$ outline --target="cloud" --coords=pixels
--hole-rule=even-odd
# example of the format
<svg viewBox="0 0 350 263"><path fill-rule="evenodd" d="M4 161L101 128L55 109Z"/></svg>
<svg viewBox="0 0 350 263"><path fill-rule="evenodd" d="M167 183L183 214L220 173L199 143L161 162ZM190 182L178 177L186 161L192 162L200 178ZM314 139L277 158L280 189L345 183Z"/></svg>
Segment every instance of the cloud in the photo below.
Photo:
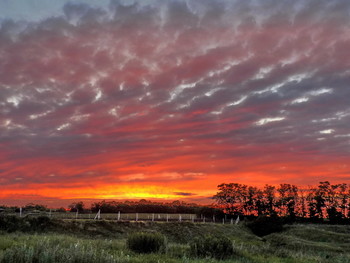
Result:
<svg viewBox="0 0 350 263"><path fill-rule="evenodd" d="M192 196L197 195L193 193L179 192L174 192L175 195L184 196Z"/></svg>
<svg viewBox="0 0 350 263"><path fill-rule="evenodd" d="M0 133L2 184L7 187L19 185L18 177L24 184L69 184L77 187L86 180L117 183L128 181L141 184L160 184L172 181L187 184L204 180L212 182L208 189L234 173L241 180L264 183L281 179L273 173L279 167L289 163L292 168L282 173L296 182L295 172L308 182L324 176L319 163L326 162L335 167L348 162L348 135L350 110L348 106L349 62L347 49L350 43L350 32L348 28L350 4L346 1L296 1L292 2L272 0L257 3L250 1L217 1L157 1L126 3L122 1L112 1L108 4L94 5L90 3L66 3L59 11L51 12L41 20L19 20L13 16L2 20L0 32ZM141 174L142 178L132 178Z"/></svg>

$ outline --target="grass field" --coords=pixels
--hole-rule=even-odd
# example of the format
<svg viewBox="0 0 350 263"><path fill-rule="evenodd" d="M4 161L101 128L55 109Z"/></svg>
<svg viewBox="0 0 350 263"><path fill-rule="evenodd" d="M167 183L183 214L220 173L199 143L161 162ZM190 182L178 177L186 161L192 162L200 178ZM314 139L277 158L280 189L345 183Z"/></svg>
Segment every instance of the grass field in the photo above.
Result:
<svg viewBox="0 0 350 263"><path fill-rule="evenodd" d="M80 220L44 220L39 222L35 221L25 222L17 228L7 229L3 227L0 237L0 262L24 262L65 262L138 262L142 263L153 262L253 262L302 262L328 262L341 263L350 262L350 226L300 224L290 225L285 225L283 231L262 237L255 236L243 223L239 225L225 225L208 223L174 222L127 222ZM234 255L230 258L222 261L206 258L194 258L190 252L190 244L195 237L203 237L209 234L218 237L224 236L233 241ZM141 231L146 232L157 232L163 234L167 240L167 248L162 253L148 254L138 254L129 250L126 246L126 238L132 233Z"/></svg>

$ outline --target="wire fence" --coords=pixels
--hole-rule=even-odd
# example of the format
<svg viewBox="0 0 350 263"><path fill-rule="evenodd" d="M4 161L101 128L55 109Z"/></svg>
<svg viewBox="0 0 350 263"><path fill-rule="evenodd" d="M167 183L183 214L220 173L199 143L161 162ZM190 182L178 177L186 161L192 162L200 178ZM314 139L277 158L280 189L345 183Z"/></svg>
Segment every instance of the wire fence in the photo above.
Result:
<svg viewBox="0 0 350 263"><path fill-rule="evenodd" d="M192 214L185 214L149 213L102 213L100 211L96 213L63 212L49 211L24 212L20 211L20 212L14 213L2 212L0 215L9 215L21 217L28 217L47 216L53 219L72 220L104 220L127 221L136 221L171 222L183 222L206 223L238 224L239 220L239 217L235 218L231 217L218 218L214 215L212 216L208 216Z"/></svg>

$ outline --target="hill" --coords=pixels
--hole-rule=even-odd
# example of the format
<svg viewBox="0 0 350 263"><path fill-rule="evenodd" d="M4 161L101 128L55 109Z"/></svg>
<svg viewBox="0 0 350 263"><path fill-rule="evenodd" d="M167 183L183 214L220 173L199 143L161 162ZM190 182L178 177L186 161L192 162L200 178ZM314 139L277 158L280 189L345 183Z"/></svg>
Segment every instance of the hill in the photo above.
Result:
<svg viewBox="0 0 350 263"><path fill-rule="evenodd" d="M70 255L64 262L139 262L145 263L150 262L220 262L213 259L201 259L192 257L188 245L197 237L202 238L209 234L215 237L228 237L233 243L235 253L231 258L221 262L308 262L337 262L341 263L350 262L350 226L305 224L284 225L283 231L274 233L261 237L254 235L248 227L243 223L239 225L226 225L209 223L171 222L129 222L78 220L50 220L46 218L30 218L14 220L2 218L0 242L0 262L57 262L57 258ZM151 254L143 255L137 254L127 249L125 243L127 238L132 232L158 232L163 234L168 242L167 250L160 254ZM23 256L41 258L36 261L21 261ZM77 261L76 257L81 257Z"/></svg>

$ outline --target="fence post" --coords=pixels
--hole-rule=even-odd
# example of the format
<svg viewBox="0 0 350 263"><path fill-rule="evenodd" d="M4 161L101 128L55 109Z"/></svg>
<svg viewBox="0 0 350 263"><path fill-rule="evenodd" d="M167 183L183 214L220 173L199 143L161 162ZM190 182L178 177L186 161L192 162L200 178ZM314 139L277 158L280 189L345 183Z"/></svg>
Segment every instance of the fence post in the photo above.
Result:
<svg viewBox="0 0 350 263"><path fill-rule="evenodd" d="M121 217L121 214L119 210L118 212L117 221L120 221Z"/></svg>
<svg viewBox="0 0 350 263"><path fill-rule="evenodd" d="M213 223L215 223L215 215L213 215Z"/></svg>
<svg viewBox="0 0 350 263"><path fill-rule="evenodd" d="M96 215L94 219L95 221L96 219L99 220L100 218L100 213L101 211L100 208Z"/></svg>
<svg viewBox="0 0 350 263"><path fill-rule="evenodd" d="M183 221L182 220L181 214L179 214L179 222Z"/></svg>
<svg viewBox="0 0 350 263"><path fill-rule="evenodd" d="M167 214L166 219L167 223L169 220L169 215Z"/></svg>
<svg viewBox="0 0 350 263"><path fill-rule="evenodd" d="M154 212L152 215L152 223L154 220Z"/></svg>
<svg viewBox="0 0 350 263"><path fill-rule="evenodd" d="M138 213L136 213L136 221L138 221Z"/></svg>
<svg viewBox="0 0 350 263"><path fill-rule="evenodd" d="M22 207L20 207L20 217L22 217Z"/></svg>

